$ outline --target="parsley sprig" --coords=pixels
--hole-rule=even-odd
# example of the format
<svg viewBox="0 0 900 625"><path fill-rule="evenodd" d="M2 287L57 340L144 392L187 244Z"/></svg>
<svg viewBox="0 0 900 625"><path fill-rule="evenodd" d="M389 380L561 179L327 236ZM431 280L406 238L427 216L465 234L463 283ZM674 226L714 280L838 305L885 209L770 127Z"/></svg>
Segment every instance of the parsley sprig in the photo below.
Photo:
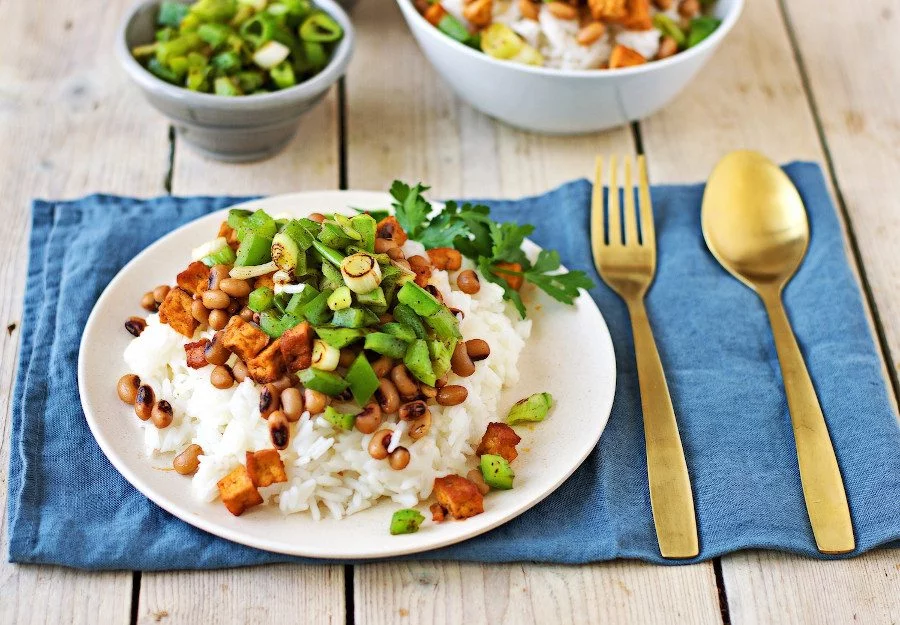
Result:
<svg viewBox="0 0 900 625"><path fill-rule="evenodd" d="M433 208L422 194L430 188L419 183L412 187L400 181L394 181L390 190L397 220L411 238L420 242L428 249L439 247L453 247L475 262L479 270L486 279L499 285L504 289L504 297L512 302L522 317L526 317L526 309L518 291L510 287L508 279L519 277L541 289L555 299L572 305L580 290L594 287L593 281L582 271L559 272L561 265L557 251L542 250L532 264L521 248L526 237L534 231L534 226L529 224L521 225L511 222L496 222L490 218L488 206L466 203L460 205L452 201L446 203L444 209L432 217Z"/></svg>

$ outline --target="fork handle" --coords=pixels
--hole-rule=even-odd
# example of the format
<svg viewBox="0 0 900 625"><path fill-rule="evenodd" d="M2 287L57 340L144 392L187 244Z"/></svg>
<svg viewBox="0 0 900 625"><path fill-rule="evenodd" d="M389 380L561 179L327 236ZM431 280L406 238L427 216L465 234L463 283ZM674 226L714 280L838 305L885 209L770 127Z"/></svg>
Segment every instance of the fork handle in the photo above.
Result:
<svg viewBox="0 0 900 625"><path fill-rule="evenodd" d="M795 438L801 483L813 533L819 551L828 554L847 553L855 548L853 528L841 474L827 426L813 385L782 302L780 290L761 291L772 328Z"/></svg>
<svg viewBox="0 0 900 625"><path fill-rule="evenodd" d="M644 423L650 500L661 555L666 558L690 558L699 554L697 526L691 484L674 411L661 362L643 300L637 299L627 302L632 325Z"/></svg>

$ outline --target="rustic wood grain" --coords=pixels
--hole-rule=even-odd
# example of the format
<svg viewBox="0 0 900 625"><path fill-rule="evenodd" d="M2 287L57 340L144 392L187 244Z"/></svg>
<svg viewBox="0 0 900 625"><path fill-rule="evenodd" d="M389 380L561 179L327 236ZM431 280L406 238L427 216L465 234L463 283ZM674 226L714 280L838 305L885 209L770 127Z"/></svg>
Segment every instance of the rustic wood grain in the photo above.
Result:
<svg viewBox="0 0 900 625"><path fill-rule="evenodd" d="M368 625L393 625L399 623L588 623L623 624L720 623L712 566L658 567L620 561L602 565L564 566L529 564L490 565L430 562L388 563L358 567L355 583L356 622Z"/></svg>
<svg viewBox="0 0 900 625"><path fill-rule="evenodd" d="M896 548L873 552L852 560L837 562L823 562L780 553L762 552L739 553L728 557L723 572L732 624L737 625L753 624L804 625L855 624L889 625L900 622L900 601L897 596L900 585L900 553Z"/></svg>
<svg viewBox="0 0 900 625"><path fill-rule="evenodd" d="M807 75L815 109L821 124L834 172L861 252L861 256L892 356L888 360L895 376L900 365L900 270L896 249L888 242L900 239L900 210L897 199L900 195L900 109L900 64L896 59L898 21L900 17L900 2L893 0L863 4L832 2L827 11L817 9L818 4L809 0L783 3L799 50L802 68Z"/></svg>
<svg viewBox="0 0 900 625"><path fill-rule="evenodd" d="M345 620L344 589L344 568L338 565L314 566L290 566L286 565L244 568L216 571L146 573L142 576L138 610L139 623L164 622L171 625L205 622L241 625L252 622L306 622L320 624L343 624ZM265 195L304 190L337 188L339 175L336 93L333 89L328 97L303 118L299 133L283 152L268 161L246 164L224 164L204 158L177 140L172 175L172 193L178 195L211 194L240 195Z"/></svg>
<svg viewBox="0 0 900 625"><path fill-rule="evenodd" d="M492 121L456 99L419 52L394 3L389 0L365 0L354 12L359 26L358 50L347 80L347 172L350 188L385 189L393 179L420 180L432 186L434 197L469 196L513 197L542 192L572 178L591 176L595 154L634 151L630 128L587 137L547 137L522 133ZM681 622L720 622L712 564L666 569L633 562L575 567L510 564L496 565L445 563L386 563L355 567L355 613L357 623L495 623L502 622L541 623L566 622L584 623L669 622L677 614Z"/></svg>
<svg viewBox="0 0 900 625"><path fill-rule="evenodd" d="M31 2L0 2L0 143L0 187L4 191L0 210L0 317L3 327L0 354L0 508L5 509L11 426L9 413L21 324L30 198L36 197L73 197L102 190L140 196L161 193L167 165L167 124L141 98L117 65L111 52L115 33L125 5L96 0L73 3L62 0ZM54 567L20 566L6 563L7 519L5 512L0 521L0 543L4 544L0 570L0 623L123 623L128 623L131 598L131 572L91 573Z"/></svg>
<svg viewBox="0 0 900 625"><path fill-rule="evenodd" d="M217 625L263 623L283 624L296 623L308 623L318 625L344 625L345 619L343 568L339 566L272 565L274 566L195 572L170 572L143 576L138 621L140 625L163 623L167 625L213 623Z"/></svg>
<svg viewBox="0 0 900 625"><path fill-rule="evenodd" d="M689 90L667 110L642 124L642 139L649 158L651 177L658 182L705 180L717 160L728 151L742 147L761 150L777 161L811 159L824 163L824 154L777 0L748 1L743 18L729 40ZM859 622L889 623L900 608L900 593L887 591L897 581L898 552L877 552L854 561L826 562L773 553L736 554L721 559L731 622L737 625L748 623L847 623L853 615ZM871 102L873 119L884 124L900 102L884 98L885 74L871 67L866 90L854 91L843 81L859 69L853 46L869 39L873 30L888 38L888 26L874 27L881 10L875 6L848 5L835 15L839 2L829 2L827 8L805 1L803 8L791 5L808 40L810 57L815 59L814 89L820 79L821 104L832 118L844 114L838 93L863 111ZM869 141L890 141L888 132L850 133L842 116L837 149L830 149L846 166L846 177L857 195L848 208L865 254L872 261L865 266L880 281L875 289L886 310L898 310L896 267L884 260L896 254L886 244L885 234L900 231L897 211L890 210L897 189L898 157L883 145L880 152L869 154ZM895 341L900 331L895 315L881 315ZM859 21L855 39L845 40L844 28ZM850 137L863 137L863 141L851 149ZM844 177L838 176L837 184L844 189ZM869 166L876 168L877 175L866 173ZM830 145L832 133L825 131Z"/></svg>

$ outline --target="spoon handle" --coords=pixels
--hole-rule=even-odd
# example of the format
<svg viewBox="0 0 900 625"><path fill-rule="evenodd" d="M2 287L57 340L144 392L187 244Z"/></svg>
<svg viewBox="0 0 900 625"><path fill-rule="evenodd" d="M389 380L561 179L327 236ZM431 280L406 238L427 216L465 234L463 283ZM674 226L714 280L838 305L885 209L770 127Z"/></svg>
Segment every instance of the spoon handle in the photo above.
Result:
<svg viewBox="0 0 900 625"><path fill-rule="evenodd" d="M853 528L842 478L830 436L817 396L782 302L780 290L761 292L772 328L794 432L801 481L806 505L817 547L822 553L831 554L847 553L855 548Z"/></svg>
<svg viewBox="0 0 900 625"><path fill-rule="evenodd" d="M627 300L631 317L644 423L650 501L661 555L666 558L692 558L699 554L698 535L692 490L685 458L674 411L658 351L643 301L639 298Z"/></svg>

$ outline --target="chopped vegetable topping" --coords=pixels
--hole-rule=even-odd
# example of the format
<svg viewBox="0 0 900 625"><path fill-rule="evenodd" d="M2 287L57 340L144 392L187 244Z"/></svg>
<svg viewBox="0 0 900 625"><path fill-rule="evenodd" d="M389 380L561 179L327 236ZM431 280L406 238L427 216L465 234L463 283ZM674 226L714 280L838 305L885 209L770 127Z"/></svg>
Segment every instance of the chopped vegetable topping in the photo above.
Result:
<svg viewBox="0 0 900 625"><path fill-rule="evenodd" d="M480 465L480 469L485 482L488 486L499 489L508 490L512 488L515 475L507 460L501 456L497 455L486 454L481 456Z"/></svg>
<svg viewBox="0 0 900 625"><path fill-rule="evenodd" d="M543 421L553 404L553 400L550 393L542 392L544 393L536 393L515 403L510 410L506 420L508 424L513 425L525 422L538 422Z"/></svg>
<svg viewBox="0 0 900 625"><path fill-rule="evenodd" d="M344 34L341 26L328 14L314 7L310 0L199 0L190 5L170 0L165 0L158 6L156 42L137 46L132 51L133 56L158 78L190 90L225 96L262 94L291 87L314 76L324 69Z"/></svg>
<svg viewBox="0 0 900 625"><path fill-rule="evenodd" d="M391 519L390 528L390 533L393 535L416 533L420 527L425 518L418 510L412 509L402 509L394 512Z"/></svg>

